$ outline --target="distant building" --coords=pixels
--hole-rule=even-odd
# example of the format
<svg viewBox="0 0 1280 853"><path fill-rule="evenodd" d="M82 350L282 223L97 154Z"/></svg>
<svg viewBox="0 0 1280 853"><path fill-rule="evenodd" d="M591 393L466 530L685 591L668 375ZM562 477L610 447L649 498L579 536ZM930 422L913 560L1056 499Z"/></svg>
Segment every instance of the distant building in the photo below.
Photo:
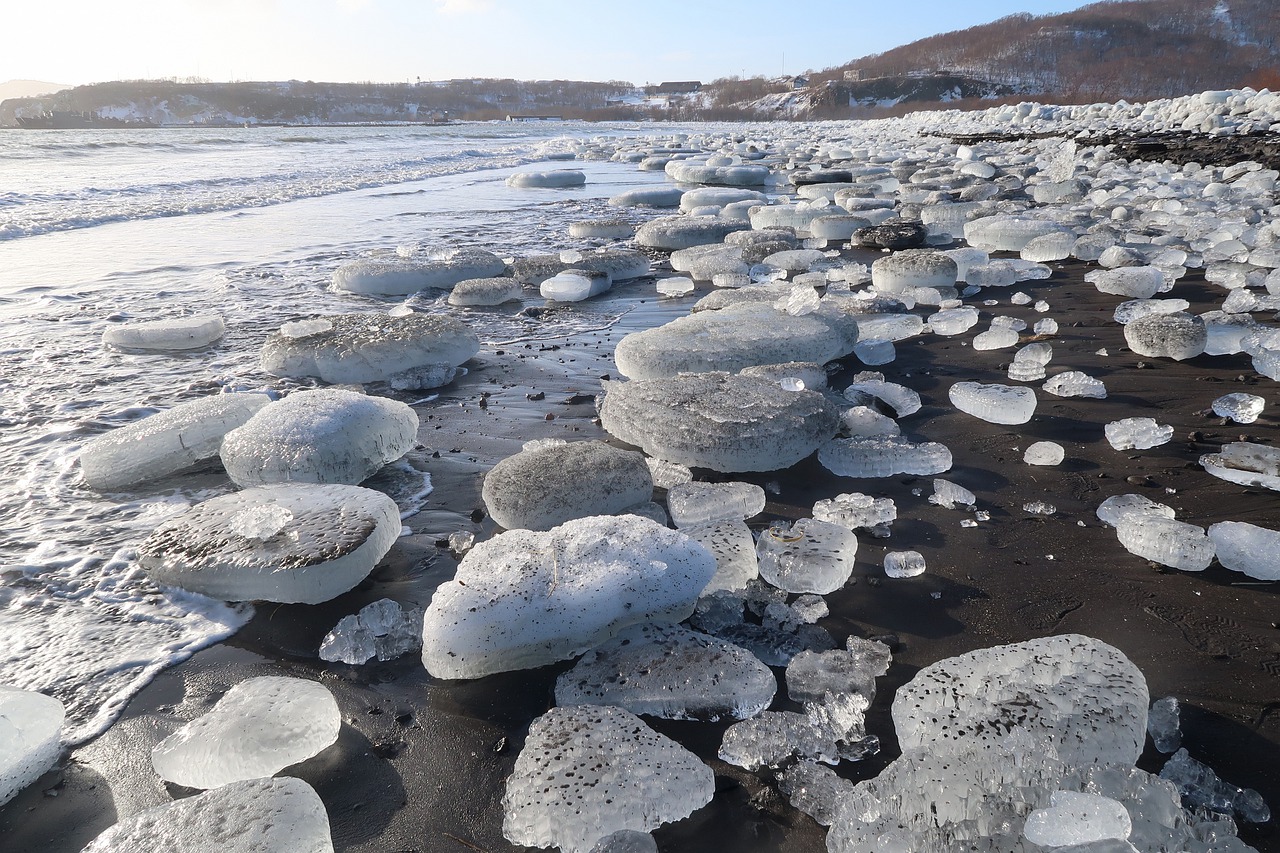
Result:
<svg viewBox="0 0 1280 853"><path fill-rule="evenodd" d="M843 72L843 79L847 82L860 82L863 78L863 71L859 69L850 69Z"/></svg>
<svg viewBox="0 0 1280 853"><path fill-rule="evenodd" d="M795 76L789 80L792 89L801 89L807 87L809 84L809 78L805 76Z"/></svg>

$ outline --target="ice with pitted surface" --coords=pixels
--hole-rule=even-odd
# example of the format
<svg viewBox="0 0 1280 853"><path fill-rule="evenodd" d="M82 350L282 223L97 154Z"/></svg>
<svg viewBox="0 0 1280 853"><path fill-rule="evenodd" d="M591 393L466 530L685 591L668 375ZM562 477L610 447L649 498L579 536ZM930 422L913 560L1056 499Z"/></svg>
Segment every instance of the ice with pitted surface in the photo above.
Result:
<svg viewBox="0 0 1280 853"><path fill-rule="evenodd" d="M1062 397L1074 397L1096 399L1106 399L1107 391L1103 382L1080 371L1067 371L1054 376L1044 383L1043 390L1051 394Z"/></svg>
<svg viewBox="0 0 1280 853"><path fill-rule="evenodd" d="M892 498L877 498L861 493L841 493L830 499L821 499L813 505L812 514L815 519L841 525L853 531L861 529L868 531L878 538L889 537L889 528L897 518L896 506Z"/></svg>
<svg viewBox="0 0 1280 853"><path fill-rule="evenodd" d="M898 293L913 287L952 287L957 281L957 265L954 259L936 250L917 249L898 251L875 260L871 265L872 286L880 292Z"/></svg>
<svg viewBox="0 0 1280 853"><path fill-rule="evenodd" d="M601 441L589 440L572 442L523 451L500 461L485 475L481 495L489 515L503 528L545 530L570 520L587 516L613 514L650 500L653 490L652 475L642 453L615 448Z"/></svg>
<svg viewBox="0 0 1280 853"><path fill-rule="evenodd" d="M1214 400L1212 404L1212 411L1220 417L1228 418L1237 423L1247 424L1255 422L1265 407L1265 399L1259 396L1238 392L1225 395Z"/></svg>
<svg viewBox="0 0 1280 853"><path fill-rule="evenodd" d="M428 608L423 626L423 662L429 672L437 678L476 678L493 673L535 667L572 657L610 638L629 625L649 621L680 621L691 615L699 595L716 573L716 559L706 548L688 537L639 516L578 518L546 532L518 530L505 532L475 546L460 560L454 579L438 587Z"/></svg>
<svg viewBox="0 0 1280 853"><path fill-rule="evenodd" d="M802 460L835 435L839 416L833 404L817 391L788 391L765 378L710 371L650 381L610 382L600 412L603 427L615 437L670 462L728 472L781 470Z"/></svg>
<svg viewBox="0 0 1280 853"><path fill-rule="evenodd" d="M362 259L345 264L333 272L333 285L336 289L358 293L385 295L408 295L430 288L447 289L464 280L500 276L506 269L506 263L494 254L480 249L458 249L444 257L419 261Z"/></svg>
<svg viewBox="0 0 1280 853"><path fill-rule="evenodd" d="M1152 418L1134 417L1111 422L1104 426L1104 435L1115 450L1148 449L1168 443L1172 438L1174 430L1172 426L1159 424Z"/></svg>
<svg viewBox="0 0 1280 853"><path fill-rule="evenodd" d="M59 700L36 692L0 684L0 805L6 803L54 766L61 752L60 739L66 711Z"/></svg>
<svg viewBox="0 0 1280 853"><path fill-rule="evenodd" d="M1123 494L1107 498L1099 506L1096 512L1098 518L1111 527L1116 527L1124 517L1135 513L1173 519L1175 515L1173 508L1150 500L1144 496L1136 494Z"/></svg>
<svg viewBox="0 0 1280 853"><path fill-rule="evenodd" d="M1041 441L1029 445L1024 453L1024 462L1031 465L1054 466L1061 464L1065 457L1065 451L1063 447L1055 442Z"/></svg>
<svg viewBox="0 0 1280 853"><path fill-rule="evenodd" d="M945 479L937 478L933 480L934 493L929 497L929 502L947 509L953 509L958 504L971 509L976 503L976 497L973 492L959 485Z"/></svg>
<svg viewBox="0 0 1280 853"><path fill-rule="evenodd" d="M879 752L879 738L865 732L865 713L869 705L866 697L853 693L827 695L821 702L805 703L805 712L767 711L732 725L725 731L719 753L719 759L754 772L766 767L779 767L795 759L812 760L834 765L843 760L856 761Z"/></svg>
<svg viewBox="0 0 1280 853"><path fill-rule="evenodd" d="M1048 808L1037 809L1027 816L1023 831L1025 839L1039 846L1052 848L1076 845L1086 845L1111 839L1126 840L1132 829L1131 818L1123 803L1100 795L1067 791L1056 791L1051 794Z"/></svg>
<svg viewBox="0 0 1280 853"><path fill-rule="evenodd" d="M1257 791L1238 787L1222 780L1209 766L1190 757L1186 749L1182 747L1173 755L1161 770L1160 777L1173 783L1177 788L1187 806L1227 815L1235 814L1244 821L1255 823L1264 823L1270 820L1270 809Z"/></svg>
<svg viewBox="0 0 1280 853"><path fill-rule="evenodd" d="M759 302L733 305L714 311L702 311L679 318L664 325L626 335L616 346L615 359L619 372L632 379L650 379L673 376L681 372L738 371L750 366L802 361L822 364L851 353L858 337L857 317L834 307L822 307L799 316Z"/></svg>
<svg viewBox="0 0 1280 853"><path fill-rule="evenodd" d="M1149 710L1147 729L1157 750L1166 754L1174 753L1181 745L1180 716L1179 703L1175 697L1165 697L1154 702Z"/></svg>
<svg viewBox="0 0 1280 853"><path fill-rule="evenodd" d="M326 809L318 794L306 783L292 776L239 782L142 811L120 822L95 838L81 853L137 853L141 851L166 851L170 853L334 853Z"/></svg>
<svg viewBox="0 0 1280 853"><path fill-rule="evenodd" d="M616 831L599 839L594 846L590 849L589 853L658 853L658 848L656 842L651 834L634 830L624 830Z"/></svg>
<svg viewBox="0 0 1280 853"><path fill-rule="evenodd" d="M900 436L881 435L829 441L819 449L818 459L827 469L840 476L857 477L887 477L899 474L931 475L946 472L952 466L952 454L946 446L936 442L914 442Z"/></svg>
<svg viewBox="0 0 1280 853"><path fill-rule="evenodd" d="M1227 481L1248 486L1259 486L1274 490L1280 490L1280 449L1251 442L1231 442L1222 446L1218 453L1201 455L1199 462L1209 474Z"/></svg>
<svg viewBox="0 0 1280 853"><path fill-rule="evenodd" d="M226 331L223 317L215 312L184 317L113 325L104 330L102 340L105 345L132 350L184 351L208 346L221 338Z"/></svg>
<svg viewBox="0 0 1280 853"><path fill-rule="evenodd" d="M1172 519L1140 512L1131 512L1121 517L1116 526L1118 540L1129 552L1148 560L1185 571L1204 571L1216 557L1214 544L1201 527Z"/></svg>
<svg viewBox="0 0 1280 853"><path fill-rule="evenodd" d="M357 614L344 616L324 638L319 649L319 655L322 660L360 665L376 657L380 661L390 660L421 648L423 610L417 607L404 608L393 600L384 598L363 607Z"/></svg>
<svg viewBox="0 0 1280 853"><path fill-rule="evenodd" d="M1025 387L996 384L985 384L965 381L953 384L949 391L949 399L958 410L991 423L1016 425L1028 422L1035 412L1037 401L1033 390Z"/></svg>
<svg viewBox="0 0 1280 853"><path fill-rule="evenodd" d="M1263 581L1280 580L1280 531L1270 529L1244 522L1227 521L1213 524L1208 529L1208 535L1214 546L1218 561L1225 567Z"/></svg>
<svg viewBox="0 0 1280 853"><path fill-rule="evenodd" d="M843 587L851 575L858 544L856 536L844 526L809 518L796 521L792 526L778 521L760 534L757 549L760 578L788 592L825 595Z"/></svg>
<svg viewBox="0 0 1280 853"><path fill-rule="evenodd" d="M749 527L742 521L730 520L698 525L681 527L681 532L703 545L715 556L717 569L715 574L702 591L703 596L719 590L731 591L744 589L751 580L758 577L758 564L755 541Z"/></svg>
<svg viewBox="0 0 1280 853"><path fill-rule="evenodd" d="M271 401L267 395L254 393L231 393L207 397L182 404L106 433L88 442L81 450L80 462L85 484L99 491L117 490L166 476L218 455L224 436L246 422Z"/></svg>
<svg viewBox="0 0 1280 853"><path fill-rule="evenodd" d="M850 636L846 642L846 648L818 652L805 650L793 657L786 670L787 695L795 702L821 702L827 694L859 694L871 702L875 696L875 679L887 672L892 660L890 649L881 642Z"/></svg>
<svg viewBox="0 0 1280 853"><path fill-rule="evenodd" d="M226 600L320 603L349 590L366 577L399 536L401 527L398 505L384 493L354 486L301 484L267 485L209 499L162 523L138 548L138 562L154 581Z"/></svg>
<svg viewBox="0 0 1280 853"><path fill-rule="evenodd" d="M358 484L413 448L419 423L417 413L403 402L339 389L320 389L295 392L262 408L241 426L226 434L219 454L231 480L242 487L289 481Z"/></svg>
<svg viewBox="0 0 1280 853"><path fill-rule="evenodd" d="M608 705L622 708L634 714L671 719L718 720L723 718L746 719L769 707L777 690L777 681L771 670L749 651L712 636L667 623L643 623L627 627L615 637L588 651L573 667L556 680L555 696L557 705Z"/></svg>
<svg viewBox="0 0 1280 853"><path fill-rule="evenodd" d="M1209 337L1205 323L1199 316L1185 312L1175 312L1164 314L1156 314L1137 319L1124 326L1124 334L1126 342L1132 351L1139 355L1150 357L1166 357L1180 361L1203 354Z"/></svg>
<svg viewBox="0 0 1280 853"><path fill-rule="evenodd" d="M479 338L463 321L446 314L429 314L413 312L399 317L378 313L345 314L288 324L266 337L261 354L261 369L276 376L313 377L337 384L391 381L399 374L437 365L450 368L460 366L479 351ZM444 372L448 382L453 373Z"/></svg>
<svg viewBox="0 0 1280 853"><path fill-rule="evenodd" d="M761 513L764 509L766 500L764 489L754 484L739 482L713 483L691 482L674 486L668 491L667 506L673 521L678 528L698 526L728 521L743 521Z"/></svg>
<svg viewBox="0 0 1280 853"><path fill-rule="evenodd" d="M926 563L923 555L916 551L890 551L885 554L883 561L883 568L887 577L898 579L915 577L926 572Z"/></svg>
<svg viewBox="0 0 1280 853"><path fill-rule="evenodd" d="M342 724L338 706L329 690L314 680L276 676L264 676L244 680L228 690L208 712L183 726L151 748L151 764L162 779L187 787L209 790L233 783L272 776L284 768L311 758L336 742Z"/></svg>
<svg viewBox="0 0 1280 853"><path fill-rule="evenodd" d="M1059 759L1073 766L1135 763L1145 743L1149 698L1144 675L1118 649L1084 635L1066 634L978 650L926 666L895 694L891 710L902 752L925 751L940 755L954 754L980 743L992 750L1015 728L1029 732L1045 751L1055 751Z"/></svg>
<svg viewBox="0 0 1280 853"><path fill-rule="evenodd" d="M586 853L603 837L622 829L646 832L687 816L711 801L715 788L713 771L692 753L675 742L655 732L628 711L606 706L555 707L534 721L508 780L503 800L504 817L503 834L513 844L534 847L558 847L565 853Z"/></svg>

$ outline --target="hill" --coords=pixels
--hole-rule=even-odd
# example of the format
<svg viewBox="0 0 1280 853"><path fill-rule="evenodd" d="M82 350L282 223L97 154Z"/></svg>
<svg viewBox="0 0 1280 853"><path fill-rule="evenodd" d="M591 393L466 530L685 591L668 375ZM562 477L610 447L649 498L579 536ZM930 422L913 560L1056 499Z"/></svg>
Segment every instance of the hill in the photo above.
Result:
<svg viewBox="0 0 1280 853"><path fill-rule="evenodd" d="M71 88L67 85L35 80L11 80L0 83L0 101L12 98L18 98L35 97Z"/></svg>

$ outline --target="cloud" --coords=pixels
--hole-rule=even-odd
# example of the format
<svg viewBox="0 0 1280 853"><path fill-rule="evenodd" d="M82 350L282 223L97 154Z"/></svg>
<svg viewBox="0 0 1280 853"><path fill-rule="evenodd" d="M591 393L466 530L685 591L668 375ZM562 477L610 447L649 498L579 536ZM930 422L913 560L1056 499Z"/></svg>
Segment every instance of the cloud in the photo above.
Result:
<svg viewBox="0 0 1280 853"><path fill-rule="evenodd" d="M433 0L439 12L445 15L462 15L484 13L490 11L493 5L492 0Z"/></svg>

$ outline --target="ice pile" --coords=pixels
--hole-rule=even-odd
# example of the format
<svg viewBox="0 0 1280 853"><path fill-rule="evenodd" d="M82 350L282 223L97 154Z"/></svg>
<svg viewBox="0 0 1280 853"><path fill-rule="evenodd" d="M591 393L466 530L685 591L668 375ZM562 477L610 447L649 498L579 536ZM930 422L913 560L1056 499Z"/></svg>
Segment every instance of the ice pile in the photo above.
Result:
<svg viewBox="0 0 1280 853"><path fill-rule="evenodd" d="M479 338L464 322L445 314L408 313L400 316L367 313L335 315L289 323L267 337L262 349L261 364L263 370L277 376L316 377L330 383L343 384L388 381L395 387L410 389L436 387L452 380L458 367L479 351ZM433 376L433 382L422 381Z"/></svg>
<svg viewBox="0 0 1280 853"><path fill-rule="evenodd" d="M319 649L320 658L326 661L360 665L376 657L380 661L390 660L421 648L423 611L418 607L403 608L395 601L384 598L363 607L357 614L344 616L324 638Z"/></svg>
<svg viewBox="0 0 1280 853"><path fill-rule="evenodd" d="M1108 423L1104 427L1104 433L1108 441L1115 450L1148 449L1166 444L1172 439L1174 428L1168 425L1161 425L1151 418L1134 417Z"/></svg>
<svg viewBox="0 0 1280 853"><path fill-rule="evenodd" d="M650 500L653 489L652 476L643 454L614 448L600 441L579 441L528 449L502 460L485 475L481 496L489 515L503 528L545 530L575 518L618 513Z"/></svg>
<svg viewBox="0 0 1280 853"><path fill-rule="evenodd" d="M717 720L726 717L745 720L771 705L778 685L772 671L750 652L725 641L669 623L643 623L627 627L615 637L591 650L570 670L557 679L555 692L557 705L613 705L635 714L672 719Z"/></svg>
<svg viewBox="0 0 1280 853"><path fill-rule="evenodd" d="M487 251L476 249L460 249L446 253L446 257L417 261L399 261L367 259L350 262L338 268L333 275L333 284L336 289L350 292L380 295L408 295L430 288L449 289L463 280L500 276L506 271L506 264L502 259Z"/></svg>
<svg viewBox="0 0 1280 853"><path fill-rule="evenodd" d="M1280 449L1252 442L1231 442L1222 446L1218 453L1201 455L1199 462L1209 474L1224 480L1247 486L1259 486L1274 490L1280 490Z"/></svg>
<svg viewBox="0 0 1280 853"><path fill-rule="evenodd" d="M99 491L123 489L175 473L218 455L226 434L244 424L271 401L265 394L234 393L212 396L181 404L98 437L86 444L79 455L85 484Z"/></svg>
<svg viewBox="0 0 1280 853"><path fill-rule="evenodd" d="M257 779L240 782L142 811L108 829L92 841L81 853L135 853L146 850L180 851L184 853L333 853L327 812L318 794L303 781L289 776L276 779Z"/></svg>
<svg viewBox="0 0 1280 853"><path fill-rule="evenodd" d="M602 425L613 436L665 461L727 472L780 470L801 461L834 435L839 422L835 408L822 394L808 390L788 391L765 378L711 371L655 380L610 383L600 410Z"/></svg>
<svg viewBox="0 0 1280 853"><path fill-rule="evenodd" d="M558 847L565 853L587 853L600 839L622 829L647 832L666 823L683 818L712 800L715 785L712 770L677 743L656 733L628 711L606 706L555 707L534 721L506 784L503 835L514 844L535 847Z"/></svg>
<svg viewBox="0 0 1280 853"><path fill-rule="evenodd" d="M61 752L60 738L65 717L64 706L57 699L32 691L0 685L0 805L6 803L54 766Z"/></svg>
<svg viewBox="0 0 1280 853"><path fill-rule="evenodd" d="M715 573L716 564L711 552L687 537L645 518L628 516L575 519L547 532L508 531L475 546L464 556L453 579L437 588L423 622L423 662L430 674L440 678L474 678L496 672L535 667L574 656L610 638L629 625L647 621L680 621L692 614L696 599Z"/></svg>
<svg viewBox="0 0 1280 853"><path fill-rule="evenodd" d="M742 521L760 514L765 508L766 499L764 490L757 485L739 482L715 483L690 482L673 486L667 493L667 507L673 521L679 529L730 521Z"/></svg>
<svg viewBox="0 0 1280 853"><path fill-rule="evenodd" d="M1046 374L1045 367L1053 357L1052 345L1042 342L1035 342L1025 345L1016 351L1007 371L1008 378L1013 381L1036 381L1044 378Z"/></svg>
<svg viewBox="0 0 1280 853"><path fill-rule="evenodd" d="M1023 387L963 381L953 384L949 391L949 399L958 410L992 423L1003 424L1022 424L1030 420L1036 410L1036 398L1033 390Z"/></svg>
<svg viewBox="0 0 1280 853"><path fill-rule="evenodd" d="M337 389L298 391L261 409L243 425L226 434L219 453L231 480L242 487L287 481L358 484L414 447L418 425L418 415L403 402Z"/></svg>
<svg viewBox="0 0 1280 853"><path fill-rule="evenodd" d="M820 448L818 457L823 466L837 475L851 477L887 477L900 474L931 475L946 472L952 466L952 454L946 446L936 442L914 442L898 435L879 435L846 439L833 439Z"/></svg>
<svg viewBox="0 0 1280 853"><path fill-rule="evenodd" d="M138 548L138 561L153 580L226 600L263 600L285 602L320 603L349 590L367 576L401 533L399 509L393 500L381 492L344 485L282 484L241 491L207 500L162 523Z"/></svg>
<svg viewBox="0 0 1280 853"><path fill-rule="evenodd" d="M761 533L757 546L758 571L762 578L780 589L793 593L811 593L824 595L842 588L851 576L858 545L856 535L843 526L810 518L797 520L793 525L777 522Z"/></svg>
<svg viewBox="0 0 1280 853"><path fill-rule="evenodd" d="M324 685L305 679L269 676L246 679L232 687L209 712L186 724L151 749L151 763L162 779L187 787L211 789L238 782L267 777L313 756L336 742L342 722L336 701Z"/></svg>
<svg viewBox="0 0 1280 853"><path fill-rule="evenodd" d="M857 319L835 308L817 310L800 315L778 310L768 304L745 303L714 311L703 311L685 316L664 325L626 335L617 345L614 357L620 372L633 379L651 379L670 376L683 372L726 371L735 372L751 366L799 361L825 363L852 352L858 336Z"/></svg>
<svg viewBox="0 0 1280 853"><path fill-rule="evenodd" d="M108 327L102 334L103 345L132 350L163 350L180 351L202 348L219 340L225 332L225 325L221 314L210 313L178 318L132 323Z"/></svg>

